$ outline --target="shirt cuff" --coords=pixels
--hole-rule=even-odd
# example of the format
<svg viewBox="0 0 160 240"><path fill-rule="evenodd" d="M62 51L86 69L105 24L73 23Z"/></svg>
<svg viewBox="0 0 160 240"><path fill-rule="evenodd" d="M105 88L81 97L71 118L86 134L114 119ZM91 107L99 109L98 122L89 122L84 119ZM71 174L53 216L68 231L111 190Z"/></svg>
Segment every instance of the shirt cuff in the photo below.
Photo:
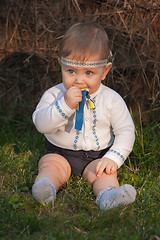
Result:
<svg viewBox="0 0 160 240"><path fill-rule="evenodd" d="M125 160L124 156L119 152L113 149L109 149L105 155L103 157L109 158L110 159L116 162L118 166L119 169L123 164Z"/></svg>

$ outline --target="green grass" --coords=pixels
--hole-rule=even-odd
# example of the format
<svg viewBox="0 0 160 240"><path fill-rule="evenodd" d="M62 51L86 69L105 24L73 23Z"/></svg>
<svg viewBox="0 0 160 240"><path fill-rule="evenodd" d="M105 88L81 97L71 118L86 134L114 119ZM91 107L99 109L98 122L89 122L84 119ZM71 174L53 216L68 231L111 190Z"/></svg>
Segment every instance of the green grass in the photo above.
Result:
<svg viewBox="0 0 160 240"><path fill-rule="evenodd" d="M130 240L155 239L160 235L160 198L159 194L160 180L159 169L160 171L160 147L160 136L159 132L160 128L160 124L156 123L151 123L147 126L143 127L139 126L136 127L136 140L133 151L122 167L118 171L120 184L130 183L137 189L137 199L133 204L106 211L100 211L95 202L95 198L91 188L87 182L78 177L71 177L67 183L59 190L54 208L49 207L45 207L35 202L32 197L31 190L34 179L37 173L37 161L43 153L45 148L45 141L43 136L36 131L30 119L23 122L1 117L0 122L1 129L0 134L0 240L7 239L19 239L23 240L28 239L56 240L83 239L94 239L98 240L103 239L115 240L124 239Z"/></svg>

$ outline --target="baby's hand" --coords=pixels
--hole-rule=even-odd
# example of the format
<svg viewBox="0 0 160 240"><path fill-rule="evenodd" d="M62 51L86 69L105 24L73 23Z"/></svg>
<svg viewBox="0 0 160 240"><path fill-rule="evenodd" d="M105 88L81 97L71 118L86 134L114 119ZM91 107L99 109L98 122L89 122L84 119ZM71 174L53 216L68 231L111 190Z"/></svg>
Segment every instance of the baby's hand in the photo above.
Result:
<svg viewBox="0 0 160 240"><path fill-rule="evenodd" d="M108 175L116 173L118 167L117 163L110 159L105 157L104 157L102 158L101 158L97 164L96 169L97 178L98 177L100 177L105 170L106 174L108 174Z"/></svg>
<svg viewBox="0 0 160 240"><path fill-rule="evenodd" d="M64 95L64 99L66 103L71 109L75 109L77 107L78 103L82 101L82 95L81 91L78 87L74 86L68 89L67 90Z"/></svg>

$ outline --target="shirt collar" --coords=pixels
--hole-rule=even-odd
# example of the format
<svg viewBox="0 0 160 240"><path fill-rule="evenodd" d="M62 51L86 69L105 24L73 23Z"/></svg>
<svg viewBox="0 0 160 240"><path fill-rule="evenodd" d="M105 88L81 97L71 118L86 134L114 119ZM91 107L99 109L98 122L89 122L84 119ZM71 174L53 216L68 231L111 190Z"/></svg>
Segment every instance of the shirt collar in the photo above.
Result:
<svg viewBox="0 0 160 240"><path fill-rule="evenodd" d="M103 85L102 84L102 82L96 92L93 93L89 95L91 98L92 99L98 95L102 90L103 87L102 88Z"/></svg>

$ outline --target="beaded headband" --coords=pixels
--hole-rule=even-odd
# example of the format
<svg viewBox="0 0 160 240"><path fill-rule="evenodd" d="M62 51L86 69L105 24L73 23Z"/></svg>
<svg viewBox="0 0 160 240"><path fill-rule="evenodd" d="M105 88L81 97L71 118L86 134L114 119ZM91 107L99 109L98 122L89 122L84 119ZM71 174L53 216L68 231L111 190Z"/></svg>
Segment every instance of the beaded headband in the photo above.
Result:
<svg viewBox="0 0 160 240"><path fill-rule="evenodd" d="M61 62L66 65L81 67L97 67L104 66L109 62L111 61L112 55L113 57L111 50L108 57L108 58L103 60L90 62L86 61L87 62L77 61L61 57Z"/></svg>

